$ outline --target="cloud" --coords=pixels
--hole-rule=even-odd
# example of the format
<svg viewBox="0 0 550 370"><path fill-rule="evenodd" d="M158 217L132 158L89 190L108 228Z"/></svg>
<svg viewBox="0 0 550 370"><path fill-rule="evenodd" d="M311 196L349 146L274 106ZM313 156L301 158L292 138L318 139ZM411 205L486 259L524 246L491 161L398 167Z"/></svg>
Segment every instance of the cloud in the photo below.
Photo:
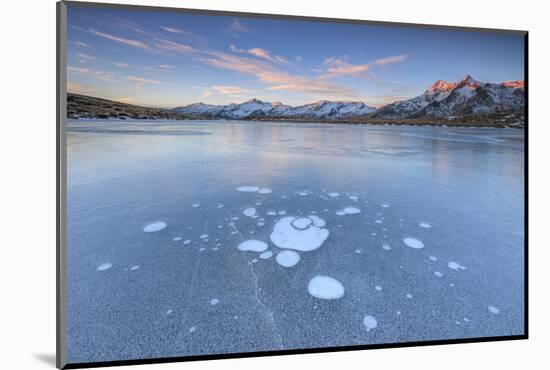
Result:
<svg viewBox="0 0 550 370"><path fill-rule="evenodd" d="M95 79L104 81L113 82L117 82L119 81L115 79L115 74L116 73L97 70L98 71L94 71L93 76Z"/></svg>
<svg viewBox="0 0 550 370"><path fill-rule="evenodd" d="M118 62L114 62L113 64L118 67L123 68L129 67L129 64L128 63Z"/></svg>
<svg viewBox="0 0 550 370"><path fill-rule="evenodd" d="M222 69L230 70L254 76L262 83L269 85L268 90L285 90L326 96L351 97L356 95L352 90L342 86L318 79L314 79L302 76L295 76L290 74L262 61L215 51L207 52L208 57L199 59L205 64Z"/></svg>
<svg viewBox="0 0 550 370"><path fill-rule="evenodd" d="M73 54L80 59L87 60L92 60L96 59L96 58L87 54L79 52Z"/></svg>
<svg viewBox="0 0 550 370"><path fill-rule="evenodd" d="M170 27L160 26L161 29L165 31L170 33L182 35L187 36L193 36L195 35L191 32L177 28L173 27Z"/></svg>
<svg viewBox="0 0 550 370"><path fill-rule="evenodd" d="M208 97L213 93L209 90L205 90L202 94L201 96L204 98Z"/></svg>
<svg viewBox="0 0 550 370"><path fill-rule="evenodd" d="M252 48L247 50L238 48L234 44L229 46L233 52L243 54L248 54L256 57L262 59L272 62L277 63L283 63L287 64L290 62L283 57L276 55L271 55L269 51L265 49L261 48Z"/></svg>
<svg viewBox="0 0 550 370"><path fill-rule="evenodd" d="M125 45L131 46L142 49L146 49L146 50L150 49L149 46L142 42L137 40L128 39L97 31L93 29L89 29L89 31L93 34L107 39L113 41L124 44Z"/></svg>
<svg viewBox="0 0 550 370"><path fill-rule="evenodd" d="M303 60L302 56L296 56L295 58L297 62L301 62Z"/></svg>
<svg viewBox="0 0 550 370"><path fill-rule="evenodd" d="M213 90L217 93L225 95L235 95L247 93L251 93L255 92L254 90L250 90L248 89L235 86L217 85L211 87L212 91Z"/></svg>
<svg viewBox="0 0 550 370"><path fill-rule="evenodd" d="M140 77L132 76L126 76L126 80L139 83L138 84L138 86L141 86L145 84L161 84L164 82L157 80L149 79Z"/></svg>
<svg viewBox="0 0 550 370"><path fill-rule="evenodd" d="M157 66L159 67L157 68L159 68L166 70L173 69L176 67L173 65L165 64L161 64Z"/></svg>
<svg viewBox="0 0 550 370"><path fill-rule="evenodd" d="M378 59L373 62L373 64L380 66L385 66L397 63L399 63L403 62L407 59L409 55L405 54L401 55L396 55Z"/></svg>
<svg viewBox="0 0 550 370"><path fill-rule="evenodd" d="M79 48L91 48L91 45L88 44L83 42L77 41L71 41L70 43L74 45Z"/></svg>
<svg viewBox="0 0 550 370"><path fill-rule="evenodd" d="M159 49L167 51L174 52L180 54L190 54L198 51L191 46L175 42L163 39L155 38L155 46Z"/></svg>
<svg viewBox="0 0 550 370"><path fill-rule="evenodd" d="M364 64L352 64L347 61L348 57L347 55L340 57L331 57L326 59L323 63L326 69L317 69L314 71L321 73L319 76L320 79L329 79L344 75L350 75L356 77L364 77L366 76L365 72L369 71L374 67L384 67L393 64L404 62L408 57L408 55L398 55L377 59L370 63Z"/></svg>
<svg viewBox="0 0 550 370"><path fill-rule="evenodd" d="M85 75L90 73L90 70L86 68L82 68L69 66L67 68L67 72L72 73L80 74L81 75Z"/></svg>
<svg viewBox="0 0 550 370"><path fill-rule="evenodd" d="M96 89L92 87L81 85L72 81L68 80L67 83L67 91L72 93L83 94L87 94L96 91Z"/></svg>
<svg viewBox="0 0 550 370"><path fill-rule="evenodd" d="M236 18L234 18L230 26L230 29L236 32L245 33L250 32L250 30L240 22L240 20Z"/></svg>

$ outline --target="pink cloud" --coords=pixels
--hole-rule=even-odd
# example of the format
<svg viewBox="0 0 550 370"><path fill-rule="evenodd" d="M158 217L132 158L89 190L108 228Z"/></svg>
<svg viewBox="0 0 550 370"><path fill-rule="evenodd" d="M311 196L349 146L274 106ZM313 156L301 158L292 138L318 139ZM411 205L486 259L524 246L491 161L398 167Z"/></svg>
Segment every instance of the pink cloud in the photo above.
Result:
<svg viewBox="0 0 550 370"><path fill-rule="evenodd" d="M137 40L127 39L119 37L109 34L94 30L95 29L89 29L89 31L93 34L110 40L130 46L131 46L143 49L149 49L149 46L142 42Z"/></svg>
<svg viewBox="0 0 550 370"><path fill-rule="evenodd" d="M197 50L192 47L191 46L175 42L163 39L155 38L155 46L160 49L162 50L174 52L180 54L190 54L196 52Z"/></svg>

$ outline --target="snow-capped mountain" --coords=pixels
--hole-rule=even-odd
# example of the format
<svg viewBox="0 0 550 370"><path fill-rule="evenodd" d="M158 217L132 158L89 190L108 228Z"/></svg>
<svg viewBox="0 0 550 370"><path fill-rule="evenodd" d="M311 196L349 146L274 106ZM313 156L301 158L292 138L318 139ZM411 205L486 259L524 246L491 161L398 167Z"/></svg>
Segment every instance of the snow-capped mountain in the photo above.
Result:
<svg viewBox="0 0 550 370"><path fill-rule="evenodd" d="M524 105L524 81L509 81L501 83L484 83L477 81L467 74L462 80L456 83L452 82L437 81L421 95L411 99L395 102L380 108L370 117L374 118L393 119L416 118L445 118L479 114L498 113L511 113L523 111Z"/></svg>
<svg viewBox="0 0 550 370"><path fill-rule="evenodd" d="M340 102L322 101L295 107L276 102L271 103L262 101L257 99L252 99L241 104L217 105L211 105L200 103L174 108L174 112L195 116L207 116L215 118L238 119L261 117L313 118L332 119L361 116L374 112L375 108L369 106L362 102Z"/></svg>

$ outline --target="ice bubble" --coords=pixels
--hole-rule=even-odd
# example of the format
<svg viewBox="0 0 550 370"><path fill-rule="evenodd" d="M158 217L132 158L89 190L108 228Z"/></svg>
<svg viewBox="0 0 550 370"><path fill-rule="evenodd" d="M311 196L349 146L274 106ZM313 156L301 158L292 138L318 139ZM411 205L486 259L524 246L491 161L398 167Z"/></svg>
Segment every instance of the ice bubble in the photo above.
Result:
<svg viewBox="0 0 550 370"><path fill-rule="evenodd" d="M385 244L381 247L385 250L391 250L391 246L390 246L386 244Z"/></svg>
<svg viewBox="0 0 550 370"><path fill-rule="evenodd" d="M303 191L296 193L301 196L307 196L309 194L308 191Z"/></svg>
<svg viewBox="0 0 550 370"><path fill-rule="evenodd" d="M256 263L259 261L257 260L259 259L255 258L251 260L252 263Z"/></svg>
<svg viewBox="0 0 550 370"><path fill-rule="evenodd" d="M218 204L217 207L218 209L223 208L224 208L224 204Z"/></svg>
<svg viewBox="0 0 550 370"><path fill-rule="evenodd" d="M336 192L331 192L327 194L329 195L327 196L334 197L338 197L340 194Z"/></svg>
<svg viewBox="0 0 550 370"><path fill-rule="evenodd" d="M266 251L268 247L267 243L261 241L255 240L247 240L238 245L238 249L242 251L249 251L258 252L258 253Z"/></svg>
<svg viewBox="0 0 550 370"><path fill-rule="evenodd" d="M260 227L265 225L265 223L263 222L259 222L258 221L257 226L261 226Z"/></svg>
<svg viewBox="0 0 550 370"><path fill-rule="evenodd" d="M130 270L133 271L134 271L140 268L140 267L139 265L135 265L131 267Z"/></svg>
<svg viewBox="0 0 550 370"><path fill-rule="evenodd" d="M219 303L219 299L215 298L211 300L210 303L211 305L215 305Z"/></svg>
<svg viewBox="0 0 550 370"><path fill-rule="evenodd" d="M381 205L383 206L381 207L385 208L389 208L391 206L389 204L385 203Z"/></svg>
<svg viewBox="0 0 550 370"><path fill-rule="evenodd" d="M112 263L104 263L97 267L97 271L104 271L109 269L113 266Z"/></svg>
<svg viewBox="0 0 550 370"><path fill-rule="evenodd" d="M273 256L273 252L271 251L266 251L262 253L259 256L260 259L265 259L263 260L271 258Z"/></svg>
<svg viewBox="0 0 550 370"><path fill-rule="evenodd" d="M375 286L375 290L378 291L382 291L382 287L380 286Z"/></svg>
<svg viewBox="0 0 550 370"><path fill-rule="evenodd" d="M276 258L276 262L280 265L284 267L291 267L296 265L300 260L300 256L297 252L289 250L285 250L277 254Z"/></svg>
<svg viewBox="0 0 550 370"><path fill-rule="evenodd" d="M367 331L371 331L369 330L374 329L377 327L377 322L375 318L371 316L367 315L368 316L365 316L363 320L363 324L365 325Z"/></svg>
<svg viewBox="0 0 550 370"><path fill-rule="evenodd" d="M424 248L424 246L423 242L419 240L414 238L409 237L402 240L408 247L415 249L419 249Z"/></svg>
<svg viewBox="0 0 550 370"><path fill-rule="evenodd" d="M311 216L308 216L313 222L314 225L318 227L324 227L326 224L326 222L322 219L320 217L313 215L309 215Z"/></svg>
<svg viewBox="0 0 550 370"><path fill-rule="evenodd" d="M448 263L448 267L453 270L465 270L466 268L458 263L453 261L452 261Z"/></svg>
<svg viewBox="0 0 550 370"><path fill-rule="evenodd" d="M195 203L191 205L193 206L191 207L196 208L200 206L200 204L199 203Z"/></svg>
<svg viewBox="0 0 550 370"><path fill-rule="evenodd" d="M435 270L434 275L438 277L442 277L443 275L441 272L437 271L436 272Z"/></svg>
<svg viewBox="0 0 550 370"><path fill-rule="evenodd" d="M168 309L166 312L166 315L170 315L174 312L173 311L172 309Z"/></svg>
<svg viewBox="0 0 550 370"><path fill-rule="evenodd" d="M209 237L209 234L203 234L198 237L201 239L205 239Z"/></svg>
<svg viewBox="0 0 550 370"><path fill-rule="evenodd" d="M424 228L428 229L432 227L431 224L424 222L422 222L418 225L422 228Z"/></svg>
<svg viewBox="0 0 550 370"><path fill-rule="evenodd" d="M382 220L375 220L375 223L380 224L384 223L383 222Z"/></svg>
<svg viewBox="0 0 550 370"><path fill-rule="evenodd" d="M272 216L274 216L278 214L274 211L269 211L268 210L267 215Z"/></svg>
<svg viewBox="0 0 550 370"><path fill-rule="evenodd" d="M312 220L311 219L306 217L307 218L297 218L292 221L292 226L293 226L297 229L303 230L304 229L308 227L312 222Z"/></svg>
<svg viewBox="0 0 550 370"><path fill-rule="evenodd" d="M242 186L237 188L237 190L241 192L257 192L261 189L257 186Z"/></svg>
<svg viewBox="0 0 550 370"><path fill-rule="evenodd" d="M412 299L412 294L406 294L406 298L411 299Z"/></svg>
<svg viewBox="0 0 550 370"><path fill-rule="evenodd" d="M318 275L311 279L308 285L308 292L314 297L320 299L339 299L344 295L345 291L344 286L337 280L331 277Z"/></svg>
<svg viewBox="0 0 550 370"><path fill-rule="evenodd" d="M430 255L429 260L434 261L434 262L438 260L435 256L431 256Z"/></svg>
<svg viewBox="0 0 550 370"><path fill-rule="evenodd" d="M351 195L353 196L349 196L349 199L355 201L359 200L358 199L358 197L356 196Z"/></svg>
<svg viewBox="0 0 550 370"><path fill-rule="evenodd" d="M182 243L185 245L192 243L191 242L191 240L186 240Z"/></svg>
<svg viewBox="0 0 550 370"><path fill-rule="evenodd" d="M250 208L246 208L243 212L244 215L248 217L252 217L256 215L256 209L252 207L248 207Z"/></svg>
<svg viewBox="0 0 550 370"><path fill-rule="evenodd" d="M268 188L262 188L257 192L260 194L268 194L272 193L272 189Z"/></svg>
<svg viewBox="0 0 550 370"><path fill-rule="evenodd" d="M298 229L293 226L293 222L297 219L293 217L284 217L276 223L270 237L271 241L280 248L288 249L292 249L300 251L311 251L320 247L329 235L329 230L315 225L315 223L310 223L305 229ZM315 221L315 219L310 218L311 221ZM320 219L316 221L319 225L319 220L323 221Z"/></svg>
<svg viewBox="0 0 550 370"><path fill-rule="evenodd" d="M356 249L355 252L357 254L361 254L361 249Z"/></svg>
<svg viewBox="0 0 550 370"><path fill-rule="evenodd" d="M148 233L152 232L156 232L164 229L167 225L165 222L160 221L158 222L154 222L147 225L143 228L143 231Z"/></svg>
<svg viewBox="0 0 550 370"><path fill-rule="evenodd" d="M206 250L204 249L206 248L202 247L200 249L199 247L199 252L202 252Z"/></svg>
<svg viewBox="0 0 550 370"><path fill-rule="evenodd" d="M497 308L493 306L489 305L488 308L489 312L491 312L493 314L499 314L500 312L501 311Z"/></svg>
<svg viewBox="0 0 550 370"><path fill-rule="evenodd" d="M358 208L354 207L345 207L345 208L335 213L338 215L348 215L357 214L361 212L362 211Z"/></svg>
<svg viewBox="0 0 550 370"><path fill-rule="evenodd" d="M189 331L191 333L195 332L196 330L196 326L195 328L194 326L190 328Z"/></svg>

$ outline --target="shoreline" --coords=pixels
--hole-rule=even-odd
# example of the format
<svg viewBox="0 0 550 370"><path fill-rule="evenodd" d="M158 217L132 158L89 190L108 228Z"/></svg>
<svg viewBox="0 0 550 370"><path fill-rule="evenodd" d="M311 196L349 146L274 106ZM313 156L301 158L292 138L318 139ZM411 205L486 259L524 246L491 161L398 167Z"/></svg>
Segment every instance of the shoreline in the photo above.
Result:
<svg viewBox="0 0 550 370"><path fill-rule="evenodd" d="M263 119L235 119L231 120L216 118L200 118L196 117L180 118L130 118L108 117L109 118L89 117L66 117L66 121L83 122L112 121L116 121L121 123L126 122L140 121L145 122L168 121L173 122L191 122L210 121L223 123L229 122L269 123L310 124L321 124L344 125L395 127L397 126L408 127L469 128L488 128L511 129L525 129L525 125L517 125L501 123L495 123L489 122L485 124L475 124L471 122L459 122L435 120L434 121L418 120L419 121L403 120L344 120L340 121L336 120L315 120Z"/></svg>

